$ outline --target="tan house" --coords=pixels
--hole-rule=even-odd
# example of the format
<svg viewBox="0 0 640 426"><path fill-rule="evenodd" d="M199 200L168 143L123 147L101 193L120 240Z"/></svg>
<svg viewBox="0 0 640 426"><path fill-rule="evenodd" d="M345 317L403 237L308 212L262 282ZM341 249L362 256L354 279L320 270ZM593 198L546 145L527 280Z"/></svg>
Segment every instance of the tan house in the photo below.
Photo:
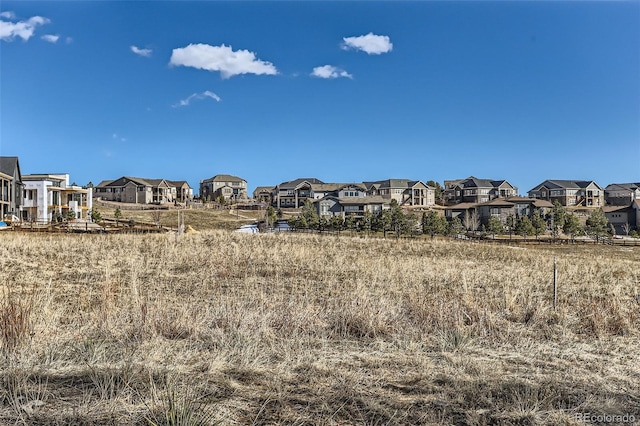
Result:
<svg viewBox="0 0 640 426"><path fill-rule="evenodd" d="M617 235L627 235L626 228L627 226L629 231L634 230L640 230L640 200L634 200L633 202L625 206L613 205L603 207L603 211L609 223L613 225Z"/></svg>
<svg viewBox="0 0 640 426"><path fill-rule="evenodd" d="M604 206L604 190L593 181L573 180L546 180L532 189L528 193L529 197L546 200L553 204L556 200L563 206L568 207L600 207Z"/></svg>
<svg viewBox="0 0 640 426"><path fill-rule="evenodd" d="M200 182L200 196L202 200L209 201L219 200L221 196L226 200L234 200L234 201L246 199L248 198L247 191L247 181L239 177L225 174L219 174Z"/></svg>
<svg viewBox="0 0 640 426"><path fill-rule="evenodd" d="M95 196L104 200L131 203L152 204L172 203L177 200L177 191L176 187L168 181L163 179L153 179L130 177L124 176L120 178L112 181L106 180L99 183L95 188Z"/></svg>
<svg viewBox="0 0 640 426"><path fill-rule="evenodd" d="M418 180L402 179L387 179L387 180L364 182L369 196L379 196L390 201L394 198L401 207L430 207L435 205L435 189Z"/></svg>
<svg viewBox="0 0 640 426"><path fill-rule="evenodd" d="M327 189L323 186L327 184L316 178L299 178L294 180L280 183L273 189L272 197L275 207L282 208L298 208L303 206L307 199L312 201L325 195L320 195L322 191L317 195L313 189Z"/></svg>
<svg viewBox="0 0 640 426"><path fill-rule="evenodd" d="M190 186L187 181L167 181L167 183L175 189L175 201L182 203L187 203L193 201L193 190Z"/></svg>
<svg viewBox="0 0 640 426"><path fill-rule="evenodd" d="M506 198L518 195L518 188L514 186L506 180L480 179L472 176L465 179L453 180L445 180L444 185L443 196L445 205L453 205L461 203L484 203L497 198Z"/></svg>
<svg viewBox="0 0 640 426"><path fill-rule="evenodd" d="M272 195L275 188L274 186L259 186L254 189L253 194L253 199L259 202L263 202L269 205L273 203Z"/></svg>
<svg viewBox="0 0 640 426"><path fill-rule="evenodd" d="M21 217L21 211L23 200L23 184L18 157L6 157L2 156L0 159L0 218L1 221L5 215L13 215L17 217Z"/></svg>

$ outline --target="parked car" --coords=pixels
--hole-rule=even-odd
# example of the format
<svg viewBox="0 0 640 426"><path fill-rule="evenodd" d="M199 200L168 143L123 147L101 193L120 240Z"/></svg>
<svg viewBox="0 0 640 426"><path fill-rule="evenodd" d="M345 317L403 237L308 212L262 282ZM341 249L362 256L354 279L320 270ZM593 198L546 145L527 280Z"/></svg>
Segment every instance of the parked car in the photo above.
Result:
<svg viewBox="0 0 640 426"><path fill-rule="evenodd" d="M280 221L276 223L274 227L274 232L287 232L291 231L291 228L288 223L283 221Z"/></svg>

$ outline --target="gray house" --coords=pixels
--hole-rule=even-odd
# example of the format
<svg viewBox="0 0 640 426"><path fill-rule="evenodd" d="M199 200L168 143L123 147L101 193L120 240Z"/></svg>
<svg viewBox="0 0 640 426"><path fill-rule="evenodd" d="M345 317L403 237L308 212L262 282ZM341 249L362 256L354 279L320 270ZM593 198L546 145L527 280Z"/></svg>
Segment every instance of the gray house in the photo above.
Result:
<svg viewBox="0 0 640 426"><path fill-rule="evenodd" d="M518 188L514 186L506 180L480 179L472 176L465 179L453 180L445 180L443 194L445 205L453 205L461 203L484 203L497 198L506 198L518 195Z"/></svg>
<svg viewBox="0 0 640 426"><path fill-rule="evenodd" d="M389 208L390 199L377 195L368 195L365 186L361 184L344 184L333 192L326 195L322 198L314 201L314 205L319 216L323 217L340 216L344 217L349 216L354 216L359 219L364 216L365 212L375 214L384 209Z"/></svg>
<svg viewBox="0 0 640 426"><path fill-rule="evenodd" d="M200 184L199 192L201 199L211 201L216 200L222 197L226 200L235 200L235 201L248 198L247 191L247 181L239 177L226 174L220 174L201 181Z"/></svg>
<svg viewBox="0 0 640 426"><path fill-rule="evenodd" d="M0 221L5 215L9 214L21 217L20 210L21 212L23 201L23 193L24 187L21 174L18 157L10 157L0 156Z"/></svg>
<svg viewBox="0 0 640 426"><path fill-rule="evenodd" d="M568 207L600 207L604 206L604 192L600 186L593 181L577 180L546 180L532 189L528 193L529 197L546 200L553 204L556 200L563 206Z"/></svg>
<svg viewBox="0 0 640 426"><path fill-rule="evenodd" d="M640 183L629 183L611 184L606 187L604 191L605 193L605 200L607 205L622 206L628 206L633 202L640 199Z"/></svg>
<svg viewBox="0 0 640 426"><path fill-rule="evenodd" d="M435 189L418 180L402 179L385 179L387 180L363 182L367 190L367 194L371 196L379 196L389 201L394 198L398 204L403 207L430 207L435 205Z"/></svg>

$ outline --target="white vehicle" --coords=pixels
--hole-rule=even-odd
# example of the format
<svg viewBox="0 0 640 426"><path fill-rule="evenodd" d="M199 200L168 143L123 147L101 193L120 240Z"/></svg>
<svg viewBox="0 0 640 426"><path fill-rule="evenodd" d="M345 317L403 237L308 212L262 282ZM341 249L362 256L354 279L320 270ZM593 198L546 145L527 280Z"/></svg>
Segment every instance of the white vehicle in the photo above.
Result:
<svg viewBox="0 0 640 426"><path fill-rule="evenodd" d="M238 229L237 229L233 232L244 233L249 233L253 234L259 232L259 229L257 225L253 224L249 225L243 225Z"/></svg>

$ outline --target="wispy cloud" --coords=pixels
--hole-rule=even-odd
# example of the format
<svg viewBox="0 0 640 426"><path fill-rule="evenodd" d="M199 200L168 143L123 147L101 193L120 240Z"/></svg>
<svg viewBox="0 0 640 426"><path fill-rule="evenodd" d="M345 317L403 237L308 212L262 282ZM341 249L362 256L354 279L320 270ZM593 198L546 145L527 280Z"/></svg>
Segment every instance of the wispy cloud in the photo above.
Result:
<svg viewBox="0 0 640 426"><path fill-rule="evenodd" d="M205 44L191 44L182 48L173 49L170 61L170 65L191 67L214 72L219 71L222 78L229 78L235 75L245 74L266 75L276 75L278 72L275 66L269 62L264 61L257 59L255 53L245 50L238 50L234 51L231 46L222 45L220 46L213 46Z"/></svg>
<svg viewBox="0 0 640 426"><path fill-rule="evenodd" d="M346 50L351 49L361 50L369 54L380 54L389 52L392 50L393 46L388 36L378 35L374 35L373 32L365 35L353 37L347 37L343 38L343 42L342 48Z"/></svg>
<svg viewBox="0 0 640 426"><path fill-rule="evenodd" d="M199 100L210 98L217 102L221 102L221 98L216 94L208 90L201 93L194 93L185 99L181 100L177 103L173 105L174 109L176 107L188 106L192 100L196 99Z"/></svg>
<svg viewBox="0 0 640 426"><path fill-rule="evenodd" d="M44 35L40 38L48 42L56 44L60 37L59 35L55 35L47 34L48 35Z"/></svg>
<svg viewBox="0 0 640 426"><path fill-rule="evenodd" d="M12 41L17 37L18 37L25 41L29 40L34 34L37 27L49 23L49 19L39 16L34 16L26 20L13 22L17 18L13 12L2 12L0 15L0 40L7 41Z"/></svg>
<svg viewBox="0 0 640 426"><path fill-rule="evenodd" d="M145 57L150 57L152 53L152 49L144 48L139 48L135 45L131 45L130 48L132 52L140 56Z"/></svg>
<svg viewBox="0 0 640 426"><path fill-rule="evenodd" d="M322 66L316 67L312 70L311 76L327 79L344 78L353 78L353 76L346 71L342 69L335 67L331 65L326 65Z"/></svg>
<svg viewBox="0 0 640 426"><path fill-rule="evenodd" d="M113 133L112 135L112 139L121 141L122 142L126 142L127 140L126 138L121 136L116 133Z"/></svg>

